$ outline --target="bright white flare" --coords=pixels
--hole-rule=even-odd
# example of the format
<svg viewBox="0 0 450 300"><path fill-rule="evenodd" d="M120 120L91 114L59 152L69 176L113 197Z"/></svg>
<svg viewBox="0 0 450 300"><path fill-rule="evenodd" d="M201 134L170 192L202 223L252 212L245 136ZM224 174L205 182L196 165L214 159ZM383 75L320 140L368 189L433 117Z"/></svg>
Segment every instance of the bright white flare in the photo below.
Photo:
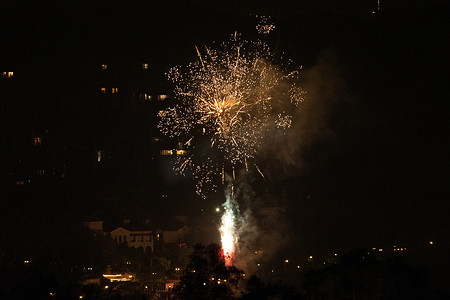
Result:
<svg viewBox="0 0 450 300"><path fill-rule="evenodd" d="M235 232L235 219L236 221L235 213L233 207L233 203L231 197L227 197L226 201L223 205L224 209L224 213L221 219L221 225L220 229L221 238L221 242L226 265L228 266L232 265L232 259L234 255L236 239Z"/></svg>

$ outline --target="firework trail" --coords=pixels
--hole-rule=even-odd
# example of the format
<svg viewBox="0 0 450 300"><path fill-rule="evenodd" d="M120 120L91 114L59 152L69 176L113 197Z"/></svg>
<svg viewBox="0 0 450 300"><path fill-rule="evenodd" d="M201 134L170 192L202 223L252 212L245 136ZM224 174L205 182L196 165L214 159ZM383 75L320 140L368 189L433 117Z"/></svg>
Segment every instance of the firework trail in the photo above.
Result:
<svg viewBox="0 0 450 300"><path fill-rule="evenodd" d="M296 107L303 99L304 91L295 83L299 73L297 69L289 73L274 63L275 59L272 55L268 46L260 41L252 42L241 39L236 32L229 42L224 43L216 48L205 47L202 49L196 48L198 60L190 63L186 68L173 67L167 75L175 86L176 105L166 110L160 117L159 127L163 134L183 141L188 154L184 156L177 156L174 168L177 173L192 175L196 181L197 193L204 198L211 191L215 191L220 182L225 185L225 174L231 174L231 191L224 206L225 212L222 221L221 233L223 248L228 249L231 257L236 239L234 228L236 208L233 191L233 183L236 179L235 170L244 169L250 172L255 170L266 180L256 161L258 150L268 132L275 130L285 131L291 126L292 118L286 111ZM267 32L261 29L263 34Z"/></svg>
<svg viewBox="0 0 450 300"><path fill-rule="evenodd" d="M226 202L223 205L224 213L221 219L221 226L219 229L221 238L221 242L226 265L231 265L235 250L235 245L237 244L236 225L236 219L239 214L239 211L237 211L238 206L235 202L234 196L227 196Z"/></svg>

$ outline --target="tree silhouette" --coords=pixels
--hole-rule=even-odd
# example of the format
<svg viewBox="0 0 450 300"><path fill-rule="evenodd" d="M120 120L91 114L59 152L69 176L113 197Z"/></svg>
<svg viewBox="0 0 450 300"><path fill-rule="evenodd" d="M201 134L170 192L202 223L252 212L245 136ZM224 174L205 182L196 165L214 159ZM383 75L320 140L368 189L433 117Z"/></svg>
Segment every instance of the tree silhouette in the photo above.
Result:
<svg viewBox="0 0 450 300"><path fill-rule="evenodd" d="M227 267L220 247L216 244L212 244L205 246L198 244L194 248L193 252L190 257L190 261L186 268L186 273L181 279L181 287L183 295L183 299L232 299L238 289L238 285L243 273L242 271L233 266Z"/></svg>
<svg viewBox="0 0 450 300"><path fill-rule="evenodd" d="M306 299L316 300L317 299L429 299L429 293L427 275L423 269L409 267L397 258L381 261L369 252L365 250L359 251L355 251L343 256L337 263L320 270L312 270L306 273L304 278L303 289L305 293Z"/></svg>

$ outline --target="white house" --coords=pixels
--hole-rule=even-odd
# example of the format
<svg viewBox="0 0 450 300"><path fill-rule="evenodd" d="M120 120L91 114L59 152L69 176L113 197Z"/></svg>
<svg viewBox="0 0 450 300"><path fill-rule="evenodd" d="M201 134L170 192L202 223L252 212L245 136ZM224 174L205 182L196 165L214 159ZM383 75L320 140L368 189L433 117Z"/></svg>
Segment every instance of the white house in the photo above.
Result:
<svg viewBox="0 0 450 300"><path fill-rule="evenodd" d="M149 253L153 252L154 248L154 243L152 234L152 230L130 230L123 227L119 227L110 232L111 238L119 244L125 244L130 247L141 249L145 252Z"/></svg>

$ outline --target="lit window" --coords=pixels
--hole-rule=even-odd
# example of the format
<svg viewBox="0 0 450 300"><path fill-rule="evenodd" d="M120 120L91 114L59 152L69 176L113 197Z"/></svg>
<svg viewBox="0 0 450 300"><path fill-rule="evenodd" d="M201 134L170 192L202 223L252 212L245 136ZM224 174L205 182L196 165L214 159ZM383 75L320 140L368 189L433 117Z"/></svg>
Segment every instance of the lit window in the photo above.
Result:
<svg viewBox="0 0 450 300"><path fill-rule="evenodd" d="M106 93L106 89L107 88L103 87L99 90L101 90L101 92L105 94Z"/></svg>
<svg viewBox="0 0 450 300"><path fill-rule="evenodd" d="M111 90L112 94L117 94L118 92L118 88L112 88Z"/></svg>
<svg viewBox="0 0 450 300"><path fill-rule="evenodd" d="M160 150L160 155L173 155L173 150Z"/></svg>
<svg viewBox="0 0 450 300"><path fill-rule="evenodd" d="M148 101L152 99L152 96L148 93L140 93L139 96L140 99Z"/></svg>
<svg viewBox="0 0 450 300"><path fill-rule="evenodd" d="M141 69L145 70L149 68L149 67L148 63L142 63L141 65Z"/></svg>
<svg viewBox="0 0 450 300"><path fill-rule="evenodd" d="M14 76L14 72L10 72L12 71L8 72L4 72L2 73L3 77L10 78L12 78Z"/></svg>
<svg viewBox="0 0 450 300"><path fill-rule="evenodd" d="M157 98L158 96L158 101L162 101L168 98L168 95L158 95Z"/></svg>
<svg viewBox="0 0 450 300"><path fill-rule="evenodd" d="M35 137L34 140L34 146L40 146L42 142L40 137Z"/></svg>
<svg viewBox="0 0 450 300"><path fill-rule="evenodd" d="M107 64L102 64L101 66L102 70L106 70L107 68Z"/></svg>
<svg viewBox="0 0 450 300"><path fill-rule="evenodd" d="M102 152L103 151L99 150L97 152L97 161L100 162L102 158Z"/></svg>
<svg viewBox="0 0 450 300"><path fill-rule="evenodd" d="M177 155L186 155L187 151L186 153L186 150L177 150Z"/></svg>

